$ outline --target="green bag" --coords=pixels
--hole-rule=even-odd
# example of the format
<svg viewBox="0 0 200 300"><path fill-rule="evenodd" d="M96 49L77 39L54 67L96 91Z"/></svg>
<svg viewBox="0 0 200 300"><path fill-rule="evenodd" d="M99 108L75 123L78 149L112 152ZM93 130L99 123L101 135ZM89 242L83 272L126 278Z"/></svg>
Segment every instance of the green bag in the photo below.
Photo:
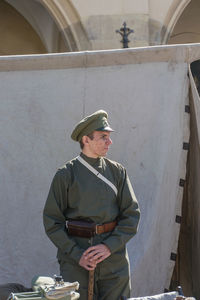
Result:
<svg viewBox="0 0 200 300"><path fill-rule="evenodd" d="M19 293L11 293L8 299L9 300L23 300L21 299L28 300L74 300L79 299L80 295L80 294L75 291L77 291L79 287L79 283L77 282L70 283L68 282L64 282L59 276L55 276L55 281L54 279L50 277L37 276L33 278L32 283L32 287L33 291L31 292ZM57 278L59 278L59 282L58 280Z"/></svg>

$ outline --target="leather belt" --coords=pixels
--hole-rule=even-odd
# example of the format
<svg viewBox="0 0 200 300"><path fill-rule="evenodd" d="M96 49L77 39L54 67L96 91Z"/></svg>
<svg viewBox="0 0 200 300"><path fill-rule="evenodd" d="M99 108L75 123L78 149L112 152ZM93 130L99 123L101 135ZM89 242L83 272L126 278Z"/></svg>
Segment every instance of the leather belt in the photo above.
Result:
<svg viewBox="0 0 200 300"><path fill-rule="evenodd" d="M67 219L66 224L68 235L75 236L83 237L88 238L94 237L95 235L99 235L107 232L111 232L116 227L117 223L116 221L111 222L103 224L104 225L96 224L93 222L88 222L80 220L68 220Z"/></svg>
<svg viewBox="0 0 200 300"><path fill-rule="evenodd" d="M103 224L104 225L98 225L97 223L96 228L96 234L99 234L97 235L104 233L110 232L113 231L117 224L117 222L115 221L112 222Z"/></svg>

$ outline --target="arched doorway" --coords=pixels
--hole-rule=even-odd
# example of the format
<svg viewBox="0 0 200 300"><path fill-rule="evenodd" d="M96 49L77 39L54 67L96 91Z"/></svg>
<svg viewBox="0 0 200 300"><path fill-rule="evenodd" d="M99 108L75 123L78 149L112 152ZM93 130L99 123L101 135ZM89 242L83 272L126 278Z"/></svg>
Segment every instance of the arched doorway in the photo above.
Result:
<svg viewBox="0 0 200 300"><path fill-rule="evenodd" d="M82 24L81 19L78 13L73 5L70 0L66 0L60 3L56 0L40 0L41 3L46 9L52 17L57 25L60 31L60 33L69 51L77 51L92 50L91 42L90 42L87 34Z"/></svg>
<svg viewBox="0 0 200 300"><path fill-rule="evenodd" d="M45 47L37 33L21 14L16 11L13 7L6 2L2 0L0 3L0 41L1 39L0 48L0 55L10 55L25 54L29 54L46 53L47 51Z"/></svg>
<svg viewBox="0 0 200 300"><path fill-rule="evenodd" d="M70 1L66 0L62 5L56 0L28 0L2 0L0 3L0 36L1 40L0 55L2 55L48 53L90 50L91 46L86 33L81 23L80 18Z"/></svg>
<svg viewBox="0 0 200 300"><path fill-rule="evenodd" d="M22 0L17 1L13 0L3 0L8 4L22 17L23 17L37 34L45 48L47 53L71 51L71 48L67 45L59 27L55 20L54 16L49 11L43 3L43 1L29 0L30 1ZM15 24L13 19L11 23ZM51 4L53 1L51 0Z"/></svg>
<svg viewBox="0 0 200 300"><path fill-rule="evenodd" d="M199 19L200 11L200 1L198 0L192 0L187 6L182 13L175 25L172 32L171 32L167 42L167 44L175 44L194 43L199 43L200 41L200 17Z"/></svg>

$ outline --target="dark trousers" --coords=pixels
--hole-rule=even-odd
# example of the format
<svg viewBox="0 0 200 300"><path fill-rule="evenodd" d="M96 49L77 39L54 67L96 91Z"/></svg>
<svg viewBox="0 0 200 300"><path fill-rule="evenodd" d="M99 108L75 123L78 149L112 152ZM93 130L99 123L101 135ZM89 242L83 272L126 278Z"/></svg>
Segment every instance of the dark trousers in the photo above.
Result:
<svg viewBox="0 0 200 300"><path fill-rule="evenodd" d="M121 296L130 297L130 280L129 263L127 254L125 249L122 249L118 252L113 254L104 261L98 264L95 270L94 289L94 299L103 300L119 300ZM77 264L74 260L69 257L65 257L64 260L59 261L60 265L60 272L63 277L64 281L75 282L73 281L78 281L80 285L79 291L81 300L87 300L88 296L87 297L88 283L88 278L89 272Z"/></svg>

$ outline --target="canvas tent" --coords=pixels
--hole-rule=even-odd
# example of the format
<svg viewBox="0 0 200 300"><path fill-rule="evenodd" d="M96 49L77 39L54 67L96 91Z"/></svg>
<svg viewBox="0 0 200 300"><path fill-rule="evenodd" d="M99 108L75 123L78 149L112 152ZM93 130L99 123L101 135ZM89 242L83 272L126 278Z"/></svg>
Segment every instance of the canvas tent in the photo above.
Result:
<svg viewBox="0 0 200 300"><path fill-rule="evenodd" d="M196 295L200 295L197 278L199 278L199 219L198 215L199 201L199 113L199 96L190 69L190 63L200 58L200 45L193 44L117 50L55 54L0 57L0 171L0 193L1 197L0 226L1 245L0 252L0 283L20 282L28 286L34 274L51 275L58 272L56 257L56 250L45 235L42 222L42 212L52 177L59 166L79 153L79 146L70 140L70 135L74 125L82 117L98 109L104 109L108 112L110 121L116 132L113 136L113 145L109 157L122 163L127 169L140 205L142 215L138 234L128 245L131 265L133 296L141 296L161 293L169 287L176 260L180 228L184 213L191 213L185 217L191 222L189 226L192 231L192 262L189 274L190 260L180 274L174 276L183 281L189 292L192 285ZM182 212L182 203L184 193L186 209ZM189 162L188 171L190 178L186 176L187 161ZM191 286L185 278L187 273L190 278Z"/></svg>

